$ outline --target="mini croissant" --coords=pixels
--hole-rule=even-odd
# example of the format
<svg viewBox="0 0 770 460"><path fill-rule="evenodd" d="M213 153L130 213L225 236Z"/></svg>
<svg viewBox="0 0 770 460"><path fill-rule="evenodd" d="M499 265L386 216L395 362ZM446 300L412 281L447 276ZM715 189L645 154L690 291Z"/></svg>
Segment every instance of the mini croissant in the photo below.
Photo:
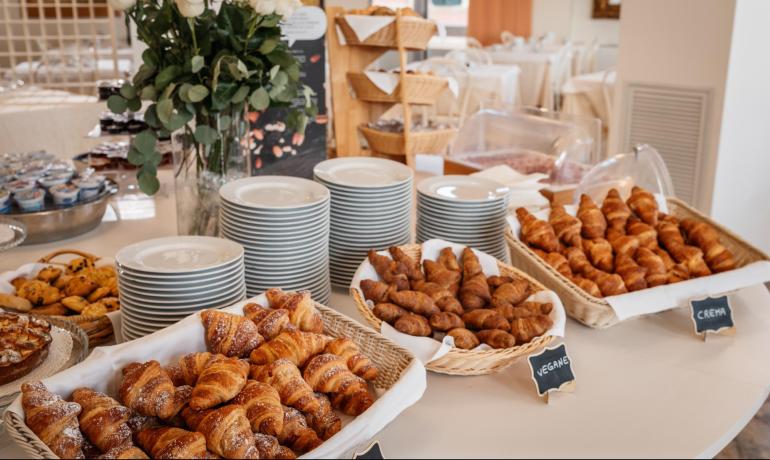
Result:
<svg viewBox="0 0 770 460"><path fill-rule="evenodd" d="M283 429L283 412L280 395L277 390L268 384L251 380L246 385L240 393L233 399L232 403L243 406L246 411L246 416L250 422L252 431L274 436L278 436Z"/></svg>
<svg viewBox="0 0 770 460"><path fill-rule="evenodd" d="M376 304L381 303L388 302L390 291L394 290L394 287L384 282L367 279L361 281L360 286L366 300L370 300Z"/></svg>
<svg viewBox="0 0 770 460"><path fill-rule="evenodd" d="M409 289L410 286L409 279L405 273L399 273L396 261L386 256L379 254L373 250L368 251L368 259L382 280L386 283L395 286L397 290L402 290Z"/></svg>
<svg viewBox="0 0 770 460"><path fill-rule="evenodd" d="M288 310L290 322L304 332L323 333L323 321L321 315L317 310L309 292L308 291L294 292L285 292L277 288L267 290L266 295L270 303L271 308Z"/></svg>
<svg viewBox="0 0 770 460"><path fill-rule="evenodd" d="M553 229L556 236L560 240L566 245L579 247L582 243L582 239L580 238L582 225L579 219L567 213L564 207L551 202L551 211L549 217L549 223Z"/></svg>
<svg viewBox="0 0 770 460"><path fill-rule="evenodd" d="M200 374L206 366L209 361L214 355L208 352L200 352L198 353L191 353L182 357L177 364L167 367L166 370L174 385L179 386L185 385L194 386Z"/></svg>
<svg viewBox="0 0 770 460"><path fill-rule="evenodd" d="M374 398L370 393L366 382L349 371L347 365L341 357L330 354L322 354L312 359L307 365L303 373L305 380L314 390L323 393L339 394L349 401L346 405L351 411L346 412L347 415L358 416L373 404Z"/></svg>
<svg viewBox="0 0 770 460"><path fill-rule="evenodd" d="M81 412L81 407L78 403L64 401L61 397L48 391L44 384L40 382L24 383L21 388L22 396L22 406L24 410L26 424L51 450L55 454L61 458L85 458L82 450L84 441L78 426L78 416Z"/></svg>
<svg viewBox="0 0 770 460"><path fill-rule="evenodd" d="M206 440L204 435L200 433L187 431L183 429L171 427L154 427L141 430L137 436L137 441L141 448L153 458L160 459L203 459L208 458L208 453L206 447Z"/></svg>
<svg viewBox="0 0 770 460"><path fill-rule="evenodd" d="M413 282L416 281L420 281L424 279L424 275L422 271L420 262L407 255L403 250L398 247L390 247L389 251L394 261L402 267L409 280Z"/></svg>
<svg viewBox="0 0 770 460"><path fill-rule="evenodd" d="M350 371L367 381L371 381L376 379L378 374L378 369L367 356L361 353L358 345L350 339L344 338L337 338L328 343L324 351L341 357L345 360Z"/></svg>
<svg viewBox="0 0 770 460"><path fill-rule="evenodd" d="M505 331L510 331L510 324L497 311L488 309L480 309L465 313L462 318L468 328L477 330L492 329L497 329Z"/></svg>
<svg viewBox="0 0 770 460"><path fill-rule="evenodd" d="M588 239L599 238L604 238L607 227L607 223L604 215L591 198L587 195L583 194L580 198L580 202L576 217L582 222L582 233L583 237Z"/></svg>
<svg viewBox="0 0 770 460"><path fill-rule="evenodd" d="M427 281L435 283L443 287L455 296L459 289L462 276L460 270L450 270L442 264L438 262L429 260L425 260L423 264L426 274Z"/></svg>
<svg viewBox="0 0 770 460"><path fill-rule="evenodd" d="M244 316L251 320L257 327L257 332L266 340L271 341L282 332L288 330L296 330L297 328L291 323L289 311L284 309L267 309L255 303L250 303L244 306Z"/></svg>
<svg viewBox="0 0 770 460"><path fill-rule="evenodd" d="M77 388L72 395L72 399L82 407L79 419L81 430L86 436L100 451L105 452L124 445L132 443L132 432L127 422L132 416L131 410L123 406L119 402L108 396L88 388Z"/></svg>
<svg viewBox="0 0 770 460"><path fill-rule="evenodd" d="M649 192L637 186L634 186L630 196L627 201L629 208L640 217L642 221L654 227L658 224L658 206L655 197Z"/></svg>
<svg viewBox="0 0 770 460"><path fill-rule="evenodd" d="M337 414L333 411L332 405L328 397L321 393L315 393L316 398L319 402L320 407L318 411L309 414L305 414L305 418L308 424L318 435L322 440L327 440L341 430L341 420Z"/></svg>
<svg viewBox="0 0 770 460"><path fill-rule="evenodd" d="M155 416L165 420L173 418L189 400L190 396L189 387L183 387L175 388L173 382L166 372L157 361L153 360L145 363L131 363L123 369L123 378L119 390L120 399L126 406L142 415L151 417Z"/></svg>
<svg viewBox="0 0 770 460"><path fill-rule="evenodd" d="M261 344L264 340L258 332L257 326L246 317L215 310L207 310L200 313L205 332L205 338L207 347L212 353L224 355L230 357L244 357Z"/></svg>
<svg viewBox="0 0 770 460"><path fill-rule="evenodd" d="M249 372L249 365L244 361L234 358L228 358L219 354L211 359L201 373L193 390L189 404L192 409L197 410L208 409L229 401L235 397L245 386Z"/></svg>
<svg viewBox="0 0 770 460"><path fill-rule="evenodd" d="M211 409L198 412L188 407L182 411L182 416L189 427L204 435L208 450L226 459L259 459L259 455L249 421L244 408L238 405L228 405L215 409Z"/></svg>
<svg viewBox="0 0 770 460"><path fill-rule="evenodd" d="M624 201L622 199L617 189L612 188L608 193L602 205L601 209L610 227L624 229L628 219L631 215L631 211Z"/></svg>
<svg viewBox="0 0 770 460"><path fill-rule="evenodd" d="M280 359L265 367L263 374L263 382L268 384L277 390L280 396L282 404L295 408L305 413L316 412L319 408L319 404L313 394L313 390L303 378L297 366L285 359Z"/></svg>
<svg viewBox="0 0 770 460"><path fill-rule="evenodd" d="M492 296L491 301L492 307L497 308L505 306L515 306L527 299L532 292L530 284L526 279L521 278L517 278L508 283L504 284L497 288Z"/></svg>
<svg viewBox="0 0 770 460"><path fill-rule="evenodd" d="M418 291L405 290L401 291L391 291L390 296L390 301L395 304L407 310L419 315L429 316L440 311L431 297L424 293Z"/></svg>
<svg viewBox="0 0 770 460"><path fill-rule="evenodd" d="M524 208L521 207L516 209L516 214L521 226L520 237L523 242L535 247L539 248L547 252L557 251L559 248L558 240L553 228L546 222L538 219Z"/></svg>
<svg viewBox="0 0 770 460"><path fill-rule="evenodd" d="M325 335L298 331L284 332L274 339L263 344L252 352L250 356L250 361L255 364L262 365L269 364L279 359L287 359L299 367L303 367L307 360L316 355L322 352L331 339Z"/></svg>

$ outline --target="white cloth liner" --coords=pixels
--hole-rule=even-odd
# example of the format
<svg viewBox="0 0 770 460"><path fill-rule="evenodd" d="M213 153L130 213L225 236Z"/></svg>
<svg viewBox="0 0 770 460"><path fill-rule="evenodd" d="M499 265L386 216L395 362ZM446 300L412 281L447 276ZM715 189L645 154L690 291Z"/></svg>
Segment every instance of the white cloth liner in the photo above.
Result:
<svg viewBox="0 0 770 460"><path fill-rule="evenodd" d="M734 270L661 286L604 298L611 307L618 318L622 321L635 317L664 311L680 307L687 306L690 300L700 299L706 296L718 295L770 281L770 261L759 261ZM520 237L520 225L515 215L508 215L507 220L516 239ZM547 221L550 213L550 208L531 213L536 217ZM660 195L656 195L660 210L667 213L668 209L665 198ZM577 212L577 206L569 205L564 207L568 214L575 216Z"/></svg>
<svg viewBox="0 0 770 460"><path fill-rule="evenodd" d="M355 34L359 41L363 42L372 35L396 20L396 16L382 16L364 15L346 14L344 16L347 23ZM405 16L401 19L406 22L411 21L425 21L425 19L411 16Z"/></svg>
<svg viewBox="0 0 770 460"><path fill-rule="evenodd" d="M153 359L164 365L171 363L187 353L206 350L203 327L197 313L167 328L137 340L114 346L96 348L87 359L79 364L43 381L52 392L68 398L74 389L84 386L115 396L120 382L121 369L131 362L141 362ZM416 359L402 374L398 382L388 390L381 394L372 406L361 416L354 418L343 417L343 429L319 447L300 458L348 458L353 451L359 449L407 408L417 402L422 396L426 388L426 370ZM267 305L265 294L240 302L221 311L242 315L242 308L247 303L252 302ZM23 417L20 396L7 408Z"/></svg>
<svg viewBox="0 0 770 460"><path fill-rule="evenodd" d="M508 208L514 210L519 207L534 208L536 209L548 206L549 202L539 191L547 187L547 184L541 183L540 180L548 178L548 175L540 173L535 173L527 175L522 174L506 165L498 165L470 175L480 177L498 182L508 187L510 190Z"/></svg>
<svg viewBox="0 0 770 460"><path fill-rule="evenodd" d="M379 89L389 95L392 95L400 81L400 76L398 73L368 70L364 72L364 73L371 82Z"/></svg>
<svg viewBox="0 0 770 460"><path fill-rule="evenodd" d="M396 330L386 322L382 322L381 333L386 337L406 348L425 364L432 362L446 355L454 345L453 339L447 336L441 341L427 337L417 337L402 333ZM551 302L554 307L551 316L554 323L551 329L544 334L559 337L564 337L566 315L561 301L553 291L541 291L529 297L527 301ZM427 259L436 260L441 250L446 247L451 247L456 256L460 256L466 246L437 239L432 239L423 243L421 253L421 261ZM351 288L357 289L363 299L363 293L360 288L361 281L365 279L380 280L379 276L367 258L359 267L351 282ZM497 260L493 257L483 252L472 249L479 259L483 273L487 276L499 275ZM490 350L489 346L483 344L473 350ZM389 251L381 251L377 253L389 257ZM367 301L368 307L373 307L372 301Z"/></svg>

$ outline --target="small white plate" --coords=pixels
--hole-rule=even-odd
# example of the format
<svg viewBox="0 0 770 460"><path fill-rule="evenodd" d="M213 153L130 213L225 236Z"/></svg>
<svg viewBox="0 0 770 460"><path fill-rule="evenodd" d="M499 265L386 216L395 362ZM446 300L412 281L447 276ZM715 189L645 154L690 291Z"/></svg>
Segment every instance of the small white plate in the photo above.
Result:
<svg viewBox="0 0 770 460"><path fill-rule="evenodd" d="M198 286L203 282L216 281L220 281L224 278L235 276L238 272L243 270L243 259L239 259L236 263L215 271L207 272L193 276L177 277L169 277L157 275L149 275L139 272L135 272L117 265L117 271L119 275L119 279L126 279L133 283L142 284L147 284L153 286L161 286L168 290L171 286L181 289Z"/></svg>
<svg viewBox="0 0 770 460"><path fill-rule="evenodd" d="M317 164L314 168L314 175L325 181L332 183L350 187L363 188L381 188L395 186L411 180L414 172L408 167L400 163L391 160L369 157L346 157L327 160Z"/></svg>
<svg viewBox="0 0 770 460"><path fill-rule="evenodd" d="M313 239L329 232L329 227L328 223L319 223L318 225L296 233L285 233L280 231L276 231L265 234L256 232L253 227L244 226L240 224L233 223L221 220L219 225L223 228L227 229L228 233L234 235L240 235L252 241L264 242L268 244L275 242L298 241L309 239Z"/></svg>
<svg viewBox="0 0 770 460"><path fill-rule="evenodd" d="M435 207L444 210L456 212L483 212L507 207L507 199L501 199L475 202L465 201L454 201L444 200L426 195L418 192L417 198L417 202L422 203L423 206Z"/></svg>
<svg viewBox="0 0 770 460"><path fill-rule="evenodd" d="M116 263L125 268L145 273L149 275L160 274L195 274L227 266L235 262L243 256L243 248L237 243L221 238L198 236L173 236L148 240L133 244L123 248L115 256Z"/></svg>
<svg viewBox="0 0 770 460"><path fill-rule="evenodd" d="M225 296L220 300L202 303L188 303L181 305L157 305L147 302L134 302L128 299L123 303L127 304L129 310L136 312L144 311L144 309L151 310L169 310L167 311L179 310L183 311L198 310L210 308L220 308L236 302L232 299L236 299L242 294L241 290L232 292L229 296Z"/></svg>
<svg viewBox="0 0 770 460"><path fill-rule="evenodd" d="M135 295L128 292L120 287L120 301L127 300L134 305L149 305L157 307L186 307L191 304L200 305L206 305L219 303L231 297L235 293L239 292L243 285L242 279L235 287L211 292L207 295L203 295L193 299L167 298L155 296Z"/></svg>
<svg viewBox="0 0 770 460"><path fill-rule="evenodd" d="M330 204L328 200L317 205L299 210L257 210L233 204L223 200L221 202L221 212L230 215L235 215L247 219L268 224L273 223L277 225L301 219L308 219L328 212Z"/></svg>
<svg viewBox="0 0 770 460"><path fill-rule="evenodd" d="M260 232L284 232L288 229L294 232L299 232L307 230L316 226L320 223L328 222L330 218L328 210L326 213L316 216L278 223L261 220L251 220L240 215L224 213L220 213L220 221L224 221L230 223L234 223L246 226Z"/></svg>
<svg viewBox="0 0 770 460"><path fill-rule="evenodd" d="M324 180L318 176L314 176L314 180L328 188L332 193L332 197L340 193L349 194L355 194L359 196L378 196L384 194L404 193L404 192L413 190L413 184L412 179L401 184L390 187L374 188L359 188L335 184Z"/></svg>
<svg viewBox="0 0 770 460"><path fill-rule="evenodd" d="M504 199L508 196L510 189L505 186L493 181L473 176L461 175L448 175L446 176L437 176L428 178L421 181L417 186L418 191L428 196L441 200L453 202L480 203Z"/></svg>
<svg viewBox="0 0 770 460"><path fill-rule="evenodd" d="M175 291L171 292L149 289L132 285L124 281L120 283L120 290L135 298L148 299L154 301L173 301L177 300L192 301L209 297L214 293L225 292L231 291L239 287L244 282L240 274L239 277L227 280L226 282L219 284L202 284L196 288L183 291Z"/></svg>
<svg viewBox="0 0 770 460"><path fill-rule="evenodd" d="M236 180L228 183L220 188L220 196L231 203L249 208L260 209L268 209L297 210L310 207L328 200L330 196L328 189L322 185L307 179L285 176L258 176Z"/></svg>

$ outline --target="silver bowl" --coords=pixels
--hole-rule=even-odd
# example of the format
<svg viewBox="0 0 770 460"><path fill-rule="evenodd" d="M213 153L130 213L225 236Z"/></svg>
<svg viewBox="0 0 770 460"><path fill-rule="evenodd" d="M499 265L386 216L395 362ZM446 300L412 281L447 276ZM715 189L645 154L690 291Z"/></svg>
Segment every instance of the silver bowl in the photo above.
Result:
<svg viewBox="0 0 770 460"><path fill-rule="evenodd" d="M73 237L87 232L97 227L101 222L110 198L118 192L119 186L113 181L108 179L102 192L96 197L88 201L78 203L70 207L51 209L35 212L11 214L7 216L20 222L26 226L27 236L22 245L27 245L51 242Z"/></svg>

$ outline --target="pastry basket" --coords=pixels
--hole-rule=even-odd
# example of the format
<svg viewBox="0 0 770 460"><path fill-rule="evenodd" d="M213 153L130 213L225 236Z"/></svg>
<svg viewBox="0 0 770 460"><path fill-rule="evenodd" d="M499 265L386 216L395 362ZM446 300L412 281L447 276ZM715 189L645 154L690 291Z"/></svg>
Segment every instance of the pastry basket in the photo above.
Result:
<svg viewBox="0 0 770 460"><path fill-rule="evenodd" d="M396 20L375 32L362 41L358 37L346 18L344 14L336 18L336 23L345 39L348 45L379 47L389 48L394 49L398 47ZM427 20L423 18L411 17L402 17L401 26L401 35L404 48L411 50L426 50L429 40L437 33L437 25L432 21Z"/></svg>
<svg viewBox="0 0 770 460"><path fill-rule="evenodd" d="M540 336L523 345L505 349L481 350L468 350L453 348L444 356L425 364L426 369L439 373L451 375L485 375L498 372L508 367L521 358L529 355L549 345L553 341L553 336ZM358 289L351 287L350 292L359 312L373 328L379 332L383 321L375 316ZM525 273L498 260L497 264L501 276L509 276L517 278L523 278L530 282L535 292L546 290L543 285ZM399 247L408 255L418 261L421 257L422 245L412 244Z"/></svg>
<svg viewBox="0 0 770 460"><path fill-rule="evenodd" d="M586 325L590 327L600 329L610 327L620 322L607 300L590 295L541 259L514 235L509 227L506 231L505 237L508 244L512 263L537 277L549 288L557 293L562 300L568 315ZM732 252L738 267L742 267L750 263L763 260L770 260L766 254L751 245L738 236L678 199L668 196L667 201L669 213L679 219L690 218L705 222L714 227L719 234L721 243Z"/></svg>

